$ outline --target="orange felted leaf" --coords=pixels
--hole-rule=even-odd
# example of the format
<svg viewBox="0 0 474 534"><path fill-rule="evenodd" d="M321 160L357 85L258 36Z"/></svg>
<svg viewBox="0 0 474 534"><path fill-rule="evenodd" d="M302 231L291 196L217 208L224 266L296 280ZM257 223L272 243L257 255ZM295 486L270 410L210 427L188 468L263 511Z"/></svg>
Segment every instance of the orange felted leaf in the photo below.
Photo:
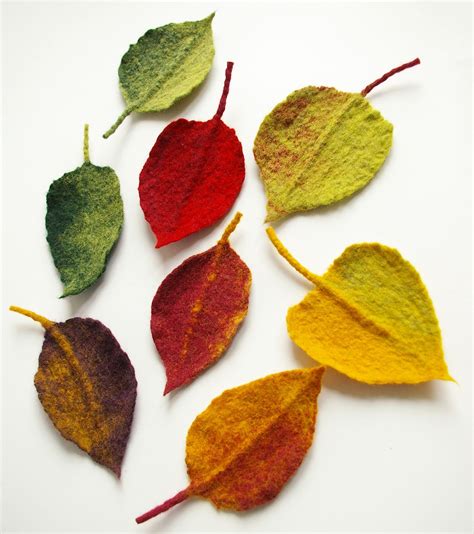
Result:
<svg viewBox="0 0 474 534"><path fill-rule="evenodd" d="M164 394L189 382L220 358L231 342L247 312L251 282L251 273L247 266L231 247L228 240L231 233L237 225L242 215L238 212L215 247L201 253L190 257L167 276L158 289L152 303L151 330L156 347L165 366L167 377L167 382Z"/></svg>
<svg viewBox="0 0 474 534"><path fill-rule="evenodd" d="M402 258L398 251L377 243L363 243L350 246L333 263L322 277L310 272L297 261L280 242L272 228L268 228L267 233L277 250L294 268L315 285L302 302L288 309L287 320L288 332L292 340L313 359L354 379L371 384L419 383L431 380L452 380L444 360L440 329L431 299L419 275L411 264Z"/></svg>
<svg viewBox="0 0 474 534"><path fill-rule="evenodd" d="M9 310L17 312L38 321L45 328L45 336L34 381L40 402L54 425L64 438L71 441L87 453L95 461L112 470L116 476L120 477L121 467L131 428L135 405L137 384L134 369L129 359L110 330L99 321L88 318L73 318L61 323L56 323L22 308L11 306Z"/></svg>
<svg viewBox="0 0 474 534"><path fill-rule="evenodd" d="M263 504L275 498L300 465L313 440L317 411L317 398L320 391L324 367L318 367L277 373L236 388L228 390L212 401L208 408L195 419L188 432L186 447L186 461L191 484L172 498L136 519L137 523L141 523L167 510L190 496L199 496L210 500L216 507L237 511L244 511Z"/></svg>

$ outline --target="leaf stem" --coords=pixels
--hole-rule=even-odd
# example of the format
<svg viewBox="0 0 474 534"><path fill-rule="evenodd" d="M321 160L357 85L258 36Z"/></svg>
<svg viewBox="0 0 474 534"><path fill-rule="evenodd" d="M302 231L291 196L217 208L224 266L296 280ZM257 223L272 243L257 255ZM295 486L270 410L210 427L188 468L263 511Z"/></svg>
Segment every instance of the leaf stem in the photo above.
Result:
<svg viewBox="0 0 474 534"><path fill-rule="evenodd" d="M115 123L103 134L103 138L107 139L107 138L111 136L121 124L124 120L133 110L132 108L126 108L122 113L117 119Z"/></svg>
<svg viewBox="0 0 474 534"><path fill-rule="evenodd" d="M292 267L306 278L306 279L315 284L317 284L320 282L320 278L317 274L312 273L296 260L280 241L272 227L268 227L266 230L268 236L274 246L278 252Z"/></svg>
<svg viewBox="0 0 474 534"><path fill-rule="evenodd" d="M379 85L392 76L404 70L420 64L420 58L415 59L391 70L367 86L361 91L361 95L365 97L372 89Z"/></svg>
<svg viewBox="0 0 474 534"><path fill-rule="evenodd" d="M167 500L163 503L159 505L145 513L135 519L137 524L143 523L156 516L168 510L174 506L182 502L188 498L191 494L189 487L178 493L173 497Z"/></svg>
<svg viewBox="0 0 474 534"><path fill-rule="evenodd" d="M221 118L225 110L227 97L228 96L232 73L234 63L229 61L227 64L225 75L225 80L223 89L221 97L218 108L214 117Z"/></svg>
<svg viewBox="0 0 474 534"><path fill-rule="evenodd" d="M84 162L90 162L89 149L89 125L85 123L84 128L83 149L84 158Z"/></svg>
<svg viewBox="0 0 474 534"><path fill-rule="evenodd" d="M227 243L230 235L235 229L240 221L242 217L242 213L241 212L237 212L230 223L228 225L224 231L218 243L219 244Z"/></svg>
<svg viewBox="0 0 474 534"><path fill-rule="evenodd" d="M9 306L9 310L26 316L38 322L47 330L51 328L55 323L42 316L23 308L15 306Z"/></svg>

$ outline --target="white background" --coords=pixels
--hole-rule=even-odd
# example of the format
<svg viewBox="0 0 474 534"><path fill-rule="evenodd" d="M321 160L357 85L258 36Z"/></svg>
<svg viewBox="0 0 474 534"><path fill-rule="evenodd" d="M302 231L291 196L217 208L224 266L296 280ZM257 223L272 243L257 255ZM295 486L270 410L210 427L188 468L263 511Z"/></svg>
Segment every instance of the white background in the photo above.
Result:
<svg viewBox="0 0 474 534"><path fill-rule="evenodd" d="M469 531L471 525L471 336L470 225L471 7L467 4L203 4L113 3L4 4L3 213L4 274L3 317L3 530L8 531L134 531L138 532L171 531ZM211 504L196 498L137 528L133 518L184 488L188 482L184 458L186 432L194 417L225 389L285 369L315 365L286 335L286 308L300 301L311 286L278 256L264 234L265 198L252 153L253 140L262 118L290 92L311 83L356 92L388 70L419 55L423 64L392 78L369 95L369 99L394 125L393 151L373 182L351 199L333 207L291 217L276 228L283 242L305 266L321 274L350 243L377 241L396 248L418 269L430 292L440 320L448 368L459 383L436 382L415 386L366 386L329 369L321 392L315 442L298 472L272 503L248 513L218 512ZM26 307L57 321L74 316L95 317L109 326L133 362L139 385L136 413L120 481L58 435L40 406L33 383L43 335L38 324L5 310L9 303ZM212 117L219 102L227 59L236 62L224 120L235 129L244 147L247 171L244 187L231 213L219 225L157 251L154 238L141 213L137 191L138 175L157 136L169 122L179 117L202 120ZM225 357L188 387L163 399L165 374L149 332L150 303L163 277L186 258L213 245L237 208L245 215L230 241L254 273L249 315ZM58 300L62 288L44 237L45 196L51 181L82 163L82 127L89 121L92 163L112 166L120 177L126 217L124 231L102 280L83 295ZM117 84L117 70L122 54L150 27L203 18L217 8L213 26L217 54L211 73L201 88L166 113L129 117L109 140L100 137L124 108Z"/></svg>

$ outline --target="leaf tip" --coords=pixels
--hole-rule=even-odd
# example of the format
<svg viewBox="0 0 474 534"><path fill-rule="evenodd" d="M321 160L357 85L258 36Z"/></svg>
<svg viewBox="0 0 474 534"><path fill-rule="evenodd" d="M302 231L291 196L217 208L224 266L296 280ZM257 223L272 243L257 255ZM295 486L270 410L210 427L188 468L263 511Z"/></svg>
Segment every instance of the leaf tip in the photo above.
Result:
<svg viewBox="0 0 474 534"><path fill-rule="evenodd" d="M310 368L310 372L315 375L323 376L326 370L326 367L324 366L318 366Z"/></svg>
<svg viewBox="0 0 474 534"><path fill-rule="evenodd" d="M320 385L322 381L322 378L326 370L327 369L323 366L317 366L306 369L306 371L308 379L308 383L312 384L313 385Z"/></svg>
<svg viewBox="0 0 474 534"><path fill-rule="evenodd" d="M163 392L163 396L165 396L169 393L178 387L169 383L171 382L167 381L165 388Z"/></svg>
<svg viewBox="0 0 474 534"><path fill-rule="evenodd" d="M446 374L443 378L444 380L453 382L454 383L459 386L459 385L458 381L449 374L449 372L446 372Z"/></svg>
<svg viewBox="0 0 474 534"><path fill-rule="evenodd" d="M276 221L281 218L281 215L275 210L271 207L267 205L267 211L264 223L271 223Z"/></svg>
<svg viewBox="0 0 474 534"><path fill-rule="evenodd" d="M80 291L78 291L70 287L66 286L65 288L64 286L63 292L60 296L59 298L61 299L80 293Z"/></svg>
<svg viewBox="0 0 474 534"><path fill-rule="evenodd" d="M112 472L116 475L116 476L120 481L121 475L121 465L115 465L111 467Z"/></svg>

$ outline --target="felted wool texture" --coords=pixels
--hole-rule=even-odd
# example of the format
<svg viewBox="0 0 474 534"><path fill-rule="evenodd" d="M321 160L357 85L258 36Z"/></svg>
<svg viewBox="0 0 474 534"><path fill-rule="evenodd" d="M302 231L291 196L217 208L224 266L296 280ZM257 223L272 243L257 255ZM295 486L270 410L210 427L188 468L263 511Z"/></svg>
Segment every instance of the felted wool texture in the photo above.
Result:
<svg viewBox="0 0 474 534"><path fill-rule="evenodd" d="M104 134L105 138L109 137L132 111L143 112L157 112L167 109L181 99L189 94L204 81L210 70L214 56L212 25L213 13L204 19L197 21L170 24L154 29L148 30L135 44L131 45L121 61L119 68L119 81L120 89L127 107L111 128Z"/></svg>
<svg viewBox="0 0 474 534"><path fill-rule="evenodd" d="M214 224L228 213L240 192L245 175L245 164L241 144L233 130L223 123L220 117L224 111L231 77L232 63L228 63L223 93L217 113L211 120L204 122L180 119L169 124L159 136L140 174L139 187L140 203L146 219L157 238L156 248L164 246Z"/></svg>
<svg viewBox="0 0 474 534"><path fill-rule="evenodd" d="M362 94L338 91L334 88L309 86L292 93L263 120L254 142L254 154L265 188L267 199L267 222L278 220L292 213L331 204L351 195L364 186L372 179L387 157L392 143L392 127Z"/></svg>
<svg viewBox="0 0 474 534"><path fill-rule="evenodd" d="M320 363L333 368L356 380L371 384L418 383L436 379L451 380L444 358L440 329L433 305L427 290L415 268L394 249L375 243L364 243L349 246L323 276L315 275L300 265L279 242L273 230L269 228L268 233L281 254L300 272L317 286L301 302L288 310L287 321L288 332L292 340L311 357Z"/></svg>
<svg viewBox="0 0 474 534"><path fill-rule="evenodd" d="M64 287L63 297L80 293L95 283L98 278L104 273L109 256L120 234L123 223L123 202L121 197L119 179L111 167L98 167L89 162L87 125L85 131L85 146L84 150L85 160L82 166L54 181L48 190L46 220L47 238L53 259Z"/></svg>
<svg viewBox="0 0 474 534"><path fill-rule="evenodd" d="M217 245L206 251L188 258L168 275L158 289L152 303L151 318L151 332L157 349L166 369L167 381L164 394L191 381L221 357L230 344L240 325L247 314L251 281L251 273L247 266L229 244L228 238L240 219L241 214L237 213Z"/></svg>
<svg viewBox="0 0 474 534"><path fill-rule="evenodd" d="M12 311L24 314L41 323L45 330L45 336L34 381L40 402L54 425L64 438L74 443L88 454L95 461L110 469L119 477L133 418L137 385L134 369L129 359L110 330L99 321L88 318L72 318L63 323L55 323L23 308L11 307Z"/></svg>
<svg viewBox="0 0 474 534"><path fill-rule="evenodd" d="M324 368L320 367L278 373L226 391L212 401L208 408L196 417L188 432L186 446L186 461L191 482L189 487L159 506L136 519L141 523L159 514L190 496L199 496L211 500L216 507L230 510L243 511L266 503L275 498L300 465L313 440L317 411L317 402Z"/></svg>

